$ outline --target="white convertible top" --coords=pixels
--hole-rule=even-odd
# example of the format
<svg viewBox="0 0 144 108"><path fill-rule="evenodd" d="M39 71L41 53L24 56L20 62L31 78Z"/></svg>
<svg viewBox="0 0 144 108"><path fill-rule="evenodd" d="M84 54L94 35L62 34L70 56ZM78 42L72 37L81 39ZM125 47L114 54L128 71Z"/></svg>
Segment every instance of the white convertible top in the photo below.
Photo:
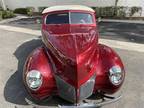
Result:
<svg viewBox="0 0 144 108"><path fill-rule="evenodd" d="M66 10L82 10L94 12L95 11L91 8L86 6L78 5L60 5L58 6L52 6L48 8L44 9L44 12L43 10L42 14L55 11Z"/></svg>

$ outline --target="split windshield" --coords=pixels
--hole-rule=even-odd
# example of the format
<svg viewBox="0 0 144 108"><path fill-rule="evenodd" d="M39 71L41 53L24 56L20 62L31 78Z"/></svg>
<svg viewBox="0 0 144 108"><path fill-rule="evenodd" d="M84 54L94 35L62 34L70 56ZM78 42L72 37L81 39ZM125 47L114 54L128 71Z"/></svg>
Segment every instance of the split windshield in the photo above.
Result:
<svg viewBox="0 0 144 108"><path fill-rule="evenodd" d="M46 19L46 24L92 24L93 23L92 16L91 14L87 13L73 12L66 12L68 13L63 13L49 14Z"/></svg>

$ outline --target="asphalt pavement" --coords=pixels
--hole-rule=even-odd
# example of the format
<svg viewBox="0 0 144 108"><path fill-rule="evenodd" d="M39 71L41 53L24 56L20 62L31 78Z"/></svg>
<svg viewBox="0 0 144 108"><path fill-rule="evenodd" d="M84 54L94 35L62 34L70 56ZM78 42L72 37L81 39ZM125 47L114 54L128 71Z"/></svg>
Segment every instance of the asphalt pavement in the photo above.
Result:
<svg viewBox="0 0 144 108"><path fill-rule="evenodd" d="M144 43L144 21L128 20L114 20L108 19L104 19L99 23L97 24L99 31L101 39L102 38L114 40L126 41L129 42L140 43ZM18 27L27 28L35 30L40 30L41 28L41 17L33 17L29 18L25 16L21 16L17 18L17 20L14 19L12 22L12 20L8 21L3 21L1 24L12 26Z"/></svg>
<svg viewBox="0 0 144 108"><path fill-rule="evenodd" d="M22 70L24 62L29 53L34 49L42 44L39 36L33 35L32 34L13 31L9 31L0 29L0 81L0 108L33 108L37 107L39 108L39 106L32 104L29 96L23 85L22 80ZM103 107L101 108L144 108L144 83L143 85L144 79L144 71L143 73L144 67L144 52L137 51L124 50L122 47L118 49L119 48L112 47L115 49L122 59L124 63L126 71L126 78L124 84L121 89L122 90L119 90L123 92L123 96L121 100L116 103L111 104ZM57 97L53 97L52 99L43 104L42 103L42 107L47 108L55 107L60 103L66 102ZM125 37L124 40L121 40L121 38L115 39L114 39L113 35L112 37L108 39L124 41L129 41ZM129 33L131 33L131 30L128 25L128 28L125 28L130 30ZM143 32L141 27L141 33L138 34L142 35ZM102 36L102 38L106 38L104 37Z"/></svg>
<svg viewBox="0 0 144 108"><path fill-rule="evenodd" d="M127 22L109 22L105 21L107 22L100 22L98 26L100 34L101 39L102 38L116 40L131 42L138 43L144 43L144 25L143 23Z"/></svg>

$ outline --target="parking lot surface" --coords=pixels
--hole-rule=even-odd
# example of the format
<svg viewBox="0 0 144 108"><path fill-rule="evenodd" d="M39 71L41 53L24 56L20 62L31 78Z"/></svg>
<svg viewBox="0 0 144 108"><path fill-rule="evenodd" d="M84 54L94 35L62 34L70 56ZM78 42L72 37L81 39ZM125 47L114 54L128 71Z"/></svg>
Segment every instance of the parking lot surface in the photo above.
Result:
<svg viewBox="0 0 144 108"><path fill-rule="evenodd" d="M31 103L30 98L28 94L23 85L22 78L22 72L24 63L26 58L31 51L42 44L40 37L40 35L34 35L27 33L23 33L11 31L4 30L0 29L0 86L0 108L37 108L41 107L46 108L56 107L59 103L65 103L65 101L57 97L53 97L51 100L47 101L43 104L40 106L35 105ZM144 83L143 85L144 79L144 71L143 73L144 67L144 52L136 51L124 50L123 48L117 49L119 48L114 48L120 56L122 59L124 63L126 71L126 78L124 84L121 89L122 90L119 90L123 92L123 96L121 100L116 103L111 104L103 107L101 108L144 108ZM112 37L108 39L113 39L113 37ZM127 42L127 39L123 40Z"/></svg>
<svg viewBox="0 0 144 108"><path fill-rule="evenodd" d="M40 40L37 36L21 33L5 31L6 30L0 30L1 35L0 36L0 71L1 69L0 76L0 81L1 85L0 92L1 97L0 100L0 107L11 108L15 108L15 106L19 108L28 107L28 108L32 108L33 106L32 105L28 105L28 101L27 103L25 99L29 97L27 93L24 88L22 81L22 68L25 60L27 56L32 50L33 49L41 45L41 41ZM143 108L144 106L144 83L143 85L144 80L143 76L144 76L143 70L144 62L144 53L143 53L128 51L120 49L115 49L119 54L124 62L126 70L126 79L124 84L121 90L123 91L123 97L119 102L109 105L108 105L103 108L129 108L127 107L136 108ZM53 100L51 105L48 101L48 107L56 106L58 99L55 100L57 101Z"/></svg>
<svg viewBox="0 0 144 108"><path fill-rule="evenodd" d="M144 23L139 21L129 21L125 20L127 21L120 20L106 21L105 20L103 21L99 23L98 22L98 27L100 35L102 38L116 40L131 42L142 43L144 43ZM35 30L40 30L41 26L41 17L34 17L32 18L24 18L17 20L6 23L4 23L4 25L8 25L18 27L27 28Z"/></svg>

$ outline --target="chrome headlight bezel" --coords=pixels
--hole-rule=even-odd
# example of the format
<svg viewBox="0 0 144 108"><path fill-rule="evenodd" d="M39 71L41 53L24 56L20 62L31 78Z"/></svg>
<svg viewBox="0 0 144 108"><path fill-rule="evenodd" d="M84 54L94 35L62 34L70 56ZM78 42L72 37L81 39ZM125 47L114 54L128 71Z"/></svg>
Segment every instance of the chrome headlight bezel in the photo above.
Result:
<svg viewBox="0 0 144 108"><path fill-rule="evenodd" d="M35 91L39 89L41 87L43 79L42 78L41 72L37 70L32 70L28 72L26 76L26 81L27 85L31 90Z"/></svg>
<svg viewBox="0 0 144 108"><path fill-rule="evenodd" d="M116 86L120 85L123 81L124 73L121 67L116 65L117 66L112 66L109 70L109 79L112 84Z"/></svg>

